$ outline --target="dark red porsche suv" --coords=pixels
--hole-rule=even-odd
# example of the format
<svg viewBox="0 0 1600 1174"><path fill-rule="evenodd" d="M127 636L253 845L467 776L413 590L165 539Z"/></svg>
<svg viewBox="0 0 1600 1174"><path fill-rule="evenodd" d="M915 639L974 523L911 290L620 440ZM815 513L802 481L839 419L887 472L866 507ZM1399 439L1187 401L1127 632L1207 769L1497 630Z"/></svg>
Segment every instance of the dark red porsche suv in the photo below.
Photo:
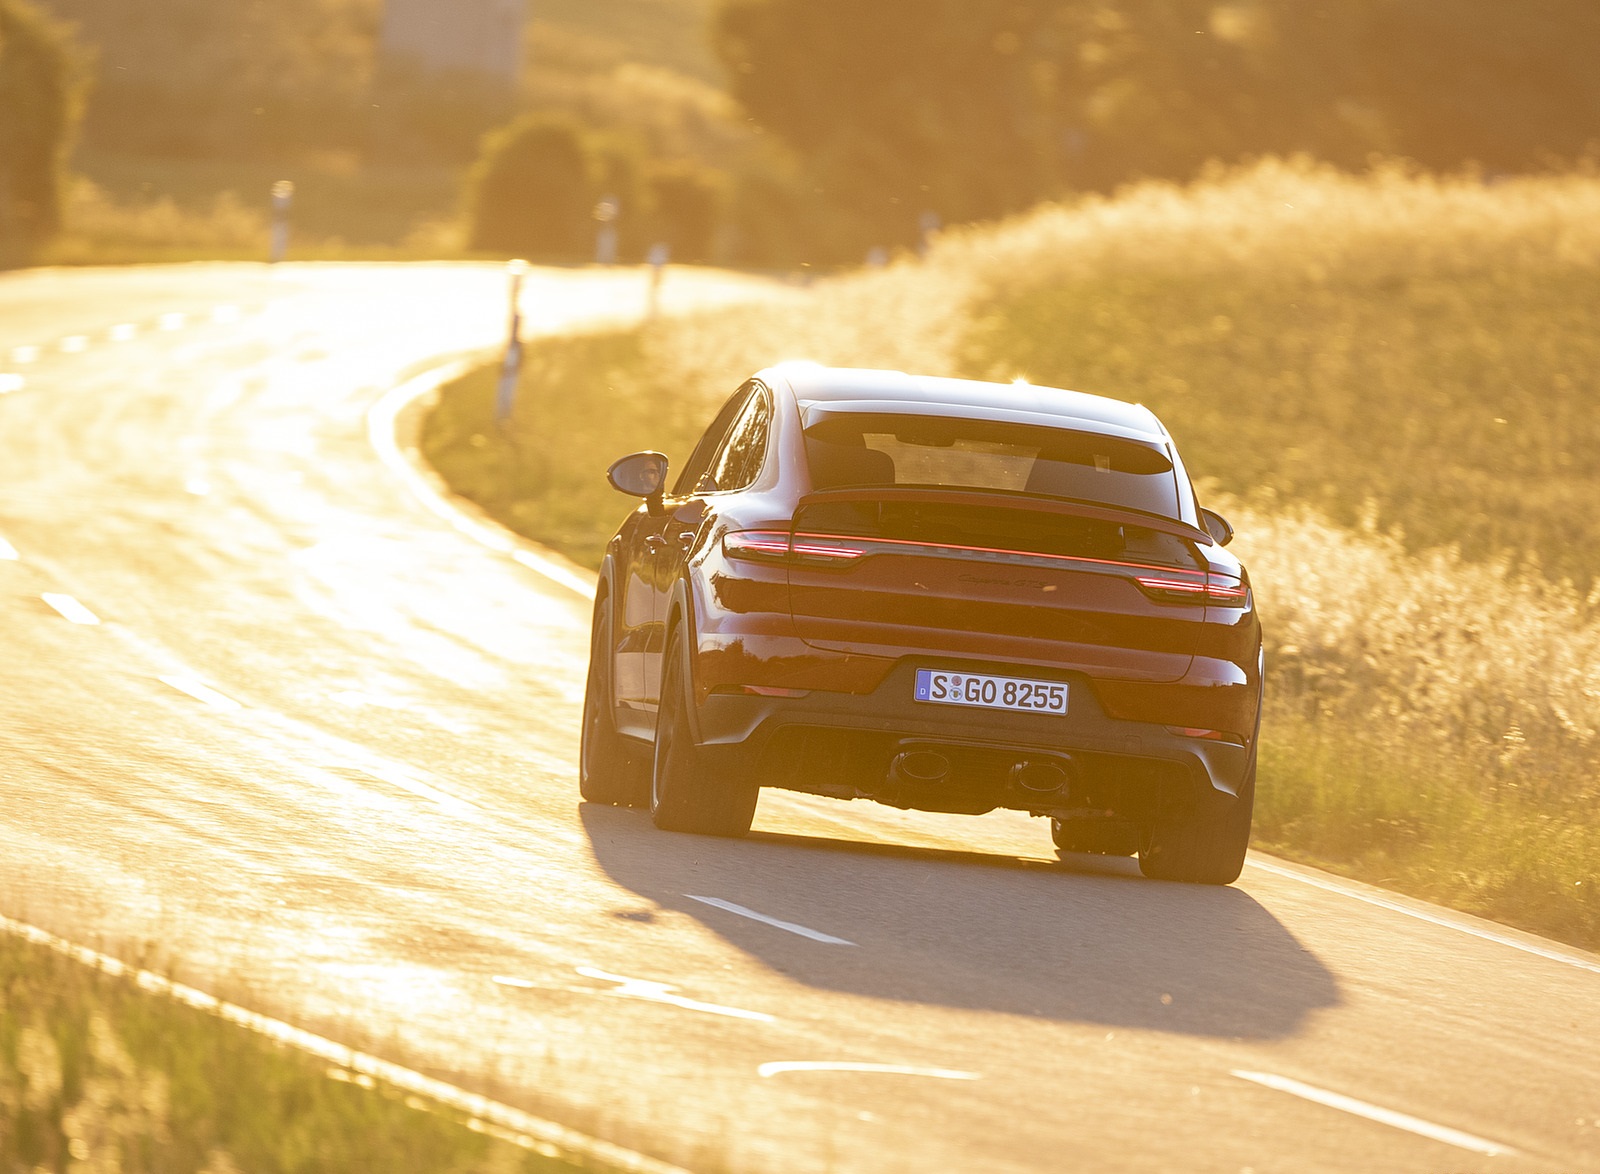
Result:
<svg viewBox="0 0 1600 1174"><path fill-rule="evenodd" d="M1170 434L1145 407L1071 391L792 363L760 372L726 402L667 492L667 458L651 451L621 458L608 473L614 487L645 499L609 544L599 578L581 749L580 791L591 802L648 805L658 827L731 836L748 832L761 786L932 811L980 814L1002 806L1049 818L1060 850L1137 856L1146 876L1226 885L1239 875L1250 833L1262 685L1261 633L1248 576L1224 547L1232 527L1199 504Z"/></svg>

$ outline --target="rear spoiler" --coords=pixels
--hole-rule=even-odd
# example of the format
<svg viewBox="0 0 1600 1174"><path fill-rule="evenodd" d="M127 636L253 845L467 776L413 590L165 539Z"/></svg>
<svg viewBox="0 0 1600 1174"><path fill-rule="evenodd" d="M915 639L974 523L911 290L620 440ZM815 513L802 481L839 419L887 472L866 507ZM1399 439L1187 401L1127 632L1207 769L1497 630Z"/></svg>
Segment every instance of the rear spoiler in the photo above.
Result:
<svg viewBox="0 0 1600 1174"><path fill-rule="evenodd" d="M1206 531L1177 519L1125 507L1013 493L898 486L856 487L815 491L800 498L796 512L809 506L831 503L886 501L918 501L942 504L1016 508L1133 526L1170 534L1208 547L1216 544Z"/></svg>

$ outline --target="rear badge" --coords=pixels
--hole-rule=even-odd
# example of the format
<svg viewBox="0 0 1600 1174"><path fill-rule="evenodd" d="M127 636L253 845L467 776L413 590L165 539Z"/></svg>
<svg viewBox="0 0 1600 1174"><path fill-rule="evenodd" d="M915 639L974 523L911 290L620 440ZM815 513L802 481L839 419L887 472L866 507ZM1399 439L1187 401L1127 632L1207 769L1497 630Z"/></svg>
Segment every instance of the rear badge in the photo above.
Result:
<svg viewBox="0 0 1600 1174"><path fill-rule="evenodd" d="M914 699L920 702L1063 715L1067 713L1067 685L1063 682L925 669L918 669L915 678Z"/></svg>

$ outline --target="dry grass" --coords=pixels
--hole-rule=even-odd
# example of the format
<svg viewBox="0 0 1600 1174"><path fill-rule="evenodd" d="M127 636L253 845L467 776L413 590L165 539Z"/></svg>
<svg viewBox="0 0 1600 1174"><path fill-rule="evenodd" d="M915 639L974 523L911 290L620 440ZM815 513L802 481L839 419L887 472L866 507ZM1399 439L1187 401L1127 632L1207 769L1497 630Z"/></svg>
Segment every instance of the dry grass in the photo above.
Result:
<svg viewBox="0 0 1600 1174"><path fill-rule="evenodd" d="M464 380L430 422L425 446L449 479L520 529L592 562L626 505L603 485L604 464L632 447L656 446L681 459L711 408L749 372L783 357L1010 379L1012 375L1145 401L1168 422L1211 501L1235 517L1267 625L1269 677L1258 842L1282 852L1593 947L1600 942L1600 591L1591 587L1600 568L1600 408L1600 180L1582 175L1490 185L1385 172L1361 180L1298 165L1269 163L1183 189L1162 184L945 237L929 261L820 284L798 301L719 312L638 332L543 345L509 429L494 427L485 377Z"/></svg>
<svg viewBox="0 0 1600 1174"><path fill-rule="evenodd" d="M127 979L112 977L0 931L0 1171L70 1170L84 1174L348 1174L422 1170L467 1174L554 1174L577 1167L528 1152L469 1127L464 1119L272 1043L216 1016L143 991Z"/></svg>

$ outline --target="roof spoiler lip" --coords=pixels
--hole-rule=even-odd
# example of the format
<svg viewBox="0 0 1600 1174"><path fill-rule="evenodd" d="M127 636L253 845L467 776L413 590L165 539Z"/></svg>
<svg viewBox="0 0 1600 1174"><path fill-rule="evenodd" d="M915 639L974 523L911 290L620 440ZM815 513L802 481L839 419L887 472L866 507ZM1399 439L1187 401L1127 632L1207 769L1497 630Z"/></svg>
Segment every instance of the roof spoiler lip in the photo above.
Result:
<svg viewBox="0 0 1600 1174"><path fill-rule="evenodd" d="M881 486L813 490L798 499L795 513L811 505L835 502L895 500L935 502L939 504L1025 507L1036 511L1137 526L1170 534L1209 548L1216 545L1209 533L1178 519L1125 507L1009 492L991 492L908 486Z"/></svg>

